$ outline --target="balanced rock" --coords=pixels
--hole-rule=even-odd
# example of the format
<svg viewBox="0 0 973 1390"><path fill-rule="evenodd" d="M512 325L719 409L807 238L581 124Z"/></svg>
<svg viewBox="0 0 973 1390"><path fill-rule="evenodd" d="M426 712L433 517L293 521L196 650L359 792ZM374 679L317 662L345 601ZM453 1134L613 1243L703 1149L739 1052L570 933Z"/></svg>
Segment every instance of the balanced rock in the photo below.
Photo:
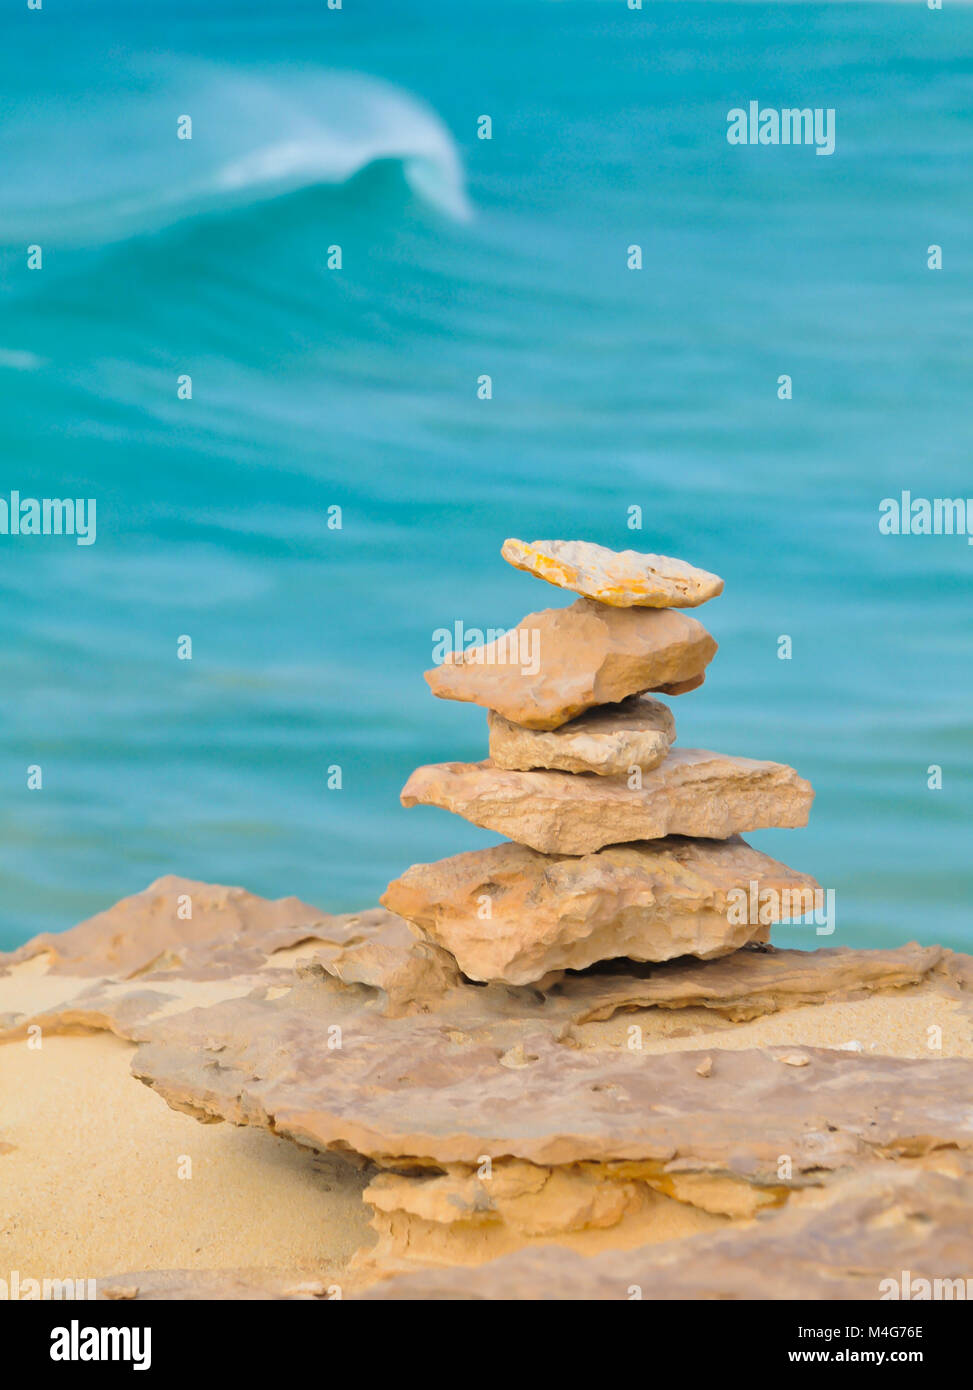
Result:
<svg viewBox="0 0 973 1390"><path fill-rule="evenodd" d="M543 731L527 729L490 710L488 714L490 760L497 767L509 770L555 769L571 772L591 772L603 775L626 774L635 766L647 771L663 762L676 736L675 720L668 706L650 697L633 697L619 704L596 707L554 730Z"/></svg>
<svg viewBox="0 0 973 1390"><path fill-rule="evenodd" d="M528 543L512 538L505 541L501 553L510 564L554 585L591 598L612 607L693 608L722 593L725 583L717 576L676 559L629 550L618 552L596 544L579 541L542 540Z"/></svg>
<svg viewBox="0 0 973 1390"><path fill-rule="evenodd" d="M488 762L427 765L414 771L400 795L403 806L435 805L545 854L584 855L608 845L679 835L723 839L745 831L769 827L796 827L806 825L814 793L811 785L786 765L693 749L675 750L657 767L640 776L641 786L630 786L630 778L579 775L558 771L507 771Z"/></svg>
<svg viewBox="0 0 973 1390"><path fill-rule="evenodd" d="M514 628L492 642L456 653L424 675L436 697L480 704L529 729L554 730L591 707L620 701L633 694L655 689L675 694L702 684L703 671L717 650L717 643L698 621L681 613L663 609L611 608L583 597L567 608L550 609L528 615Z"/></svg>
<svg viewBox="0 0 973 1390"><path fill-rule="evenodd" d="M707 959L732 952L752 940L766 941L770 923L780 919L774 904L800 904L793 917L813 907L817 882L756 851L738 838L722 841L675 838L617 846L580 857L548 856L512 842L414 867L390 884L381 901L394 913L409 920L429 941L451 953L468 979L523 985L558 969L581 970L596 962L622 956L639 961L662 961L687 954ZM764 904L756 913L730 910L740 900Z"/></svg>

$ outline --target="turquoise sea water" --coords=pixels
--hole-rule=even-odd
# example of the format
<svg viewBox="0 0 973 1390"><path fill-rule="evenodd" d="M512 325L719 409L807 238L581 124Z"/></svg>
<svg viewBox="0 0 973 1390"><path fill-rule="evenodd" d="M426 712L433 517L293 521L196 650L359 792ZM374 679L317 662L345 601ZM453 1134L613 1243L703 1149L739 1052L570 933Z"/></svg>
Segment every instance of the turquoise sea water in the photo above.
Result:
<svg viewBox="0 0 973 1390"><path fill-rule="evenodd" d="M634 13L620 0L346 0L341 12L311 0L280 6L212 0L203 9L75 1L0 17L0 379L1 495L96 498L97 542L0 535L0 947L77 921L170 871L344 910L369 904L404 866L496 841L444 812L401 809L397 792L415 764L485 754L484 711L434 700L422 680L438 626L503 626L568 597L507 567L498 555L504 537L578 537L681 556L725 576L726 594L699 613L722 644L704 689L674 702L681 744L791 762L818 788L810 828L750 838L836 890L838 931L828 941L795 927L777 938L792 944L893 944L913 937L973 949L971 549L963 536L880 536L877 506L887 496L972 497L970 379L973 362L973 11L957 5L649 3ZM748 104L836 108L837 151L727 145L726 112ZM43 270L27 270L27 245L43 247ZM793 400L777 400L777 377L793 376ZM926 268L931 243L943 246L944 269ZM42 766L43 790L27 790L28 766ZM492 115L493 140L476 139L480 115ZM179 375L192 375L193 400L177 399ZM627 269L627 247L638 243L645 268ZM493 400L476 398L480 375L493 378ZM193 638L193 660L175 657L182 634ZM182 114L193 119L192 141L175 138ZM643 531L628 530L629 507L643 508Z"/></svg>

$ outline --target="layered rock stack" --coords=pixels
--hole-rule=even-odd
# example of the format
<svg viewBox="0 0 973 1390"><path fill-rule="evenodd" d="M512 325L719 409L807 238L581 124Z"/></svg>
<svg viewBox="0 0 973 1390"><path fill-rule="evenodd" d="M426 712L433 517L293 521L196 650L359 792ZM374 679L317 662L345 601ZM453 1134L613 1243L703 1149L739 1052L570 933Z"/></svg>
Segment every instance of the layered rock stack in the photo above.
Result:
<svg viewBox="0 0 973 1390"><path fill-rule="evenodd" d="M586 542L539 541L529 544L510 539L501 552L516 567L580 596L571 606L531 613L516 628L485 645L458 652L425 675L436 697L477 703L488 710L489 759L476 763L445 763L417 768L401 793L404 806L437 805L509 838L499 846L413 867L390 884L381 902L425 939L450 952L469 980L523 985L618 957L654 963L680 956L718 957L767 938L772 922L811 910L816 881L750 848L739 832L806 825L813 796L812 786L786 765L693 749L672 749L677 734L671 709L654 695L679 696L700 686L718 645L700 622L685 613L722 593L722 579L676 559L609 550Z"/></svg>
<svg viewBox="0 0 973 1390"><path fill-rule="evenodd" d="M79 1237L70 1205L60 1217L63 1245L37 1246L37 1157L62 1165L40 1191L73 1191L76 1149L63 1160L63 1057L48 1036L106 1029L131 1046L131 1071L178 1116L267 1130L271 1146L231 1139L199 1151L214 1203L236 1190L240 1221L203 1207L206 1222L256 1242L205 1253L212 1266L200 1271L199 1206L156 1212L173 1155L198 1151L184 1127L157 1143L158 1116L108 1089L86 1153L99 1201L117 1188L122 1202L93 1232L92 1273L113 1276L104 1297L198 1296L330 1297L335 1286L374 1297L547 1297L662 1298L879 1297L881 1278L899 1269L939 1280L968 1277L973 1196L973 959L926 944L886 951L738 949L764 940L784 905L814 893L814 882L748 847L739 831L805 823L812 789L787 766L676 748L672 710L656 697L698 687L717 646L699 622L679 610L718 595L722 581L679 562L573 544L507 542L506 558L580 594L573 606L532 615L510 633L429 673L434 692L488 707L489 760L418 769L403 799L438 804L511 836L502 845L411 868L386 891L386 906L335 918L293 898L271 903L244 891L169 877L67 932L39 937L0 961L0 1042L47 1102L45 1141L35 1109L4 1119L0 1153L13 1216L0 1249L9 1269L54 1268ZM99 1130L126 1109L125 1177L113 1180ZM286 1138L316 1158L295 1189L276 1146ZM306 1203L308 1217L279 1242L273 1212ZM324 1231L318 1164L326 1162L334 1225ZM125 1217L134 1190L147 1193L135 1221ZM930 1020L941 1028L940 1049L929 1049ZM266 1205L254 1216L255 1174ZM43 1034L42 1051L18 1046Z"/></svg>

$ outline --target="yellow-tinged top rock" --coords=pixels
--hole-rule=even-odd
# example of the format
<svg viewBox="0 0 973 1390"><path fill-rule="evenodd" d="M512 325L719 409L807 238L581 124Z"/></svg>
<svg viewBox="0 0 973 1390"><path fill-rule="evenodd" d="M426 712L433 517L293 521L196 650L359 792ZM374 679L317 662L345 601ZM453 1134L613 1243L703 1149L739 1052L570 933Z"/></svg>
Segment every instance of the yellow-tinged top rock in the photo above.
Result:
<svg viewBox="0 0 973 1390"><path fill-rule="evenodd" d="M511 537L503 543L502 556L512 565L552 584L614 607L693 608L722 593L725 584L720 577L673 558L629 550L617 552L596 544L582 541L540 540L528 543Z"/></svg>

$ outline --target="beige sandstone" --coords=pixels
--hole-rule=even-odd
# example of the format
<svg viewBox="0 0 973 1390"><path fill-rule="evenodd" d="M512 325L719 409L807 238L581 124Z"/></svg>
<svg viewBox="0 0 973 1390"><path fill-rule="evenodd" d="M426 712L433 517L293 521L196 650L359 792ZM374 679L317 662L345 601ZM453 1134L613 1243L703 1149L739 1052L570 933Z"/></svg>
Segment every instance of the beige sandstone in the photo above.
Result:
<svg viewBox="0 0 973 1390"><path fill-rule="evenodd" d="M741 950L712 961L681 959L658 965L640 967L630 962L618 963L614 968L566 978L556 986L556 999L569 1007L574 1023L583 1024L607 1020L618 1012L659 1008L666 1010L702 1009L736 1023L808 1005L858 1000L877 992L903 991L928 982L968 1003L971 994L962 981L969 958L938 947L913 943L891 950L862 950L845 947L810 950L776 949L770 946Z"/></svg>
<svg viewBox="0 0 973 1390"><path fill-rule="evenodd" d="M973 989L973 958L937 947L912 944L888 951L837 948L808 951L745 948L710 962L685 958L646 966L622 959L581 974L555 972L538 987L467 986L450 954L418 938L405 920L379 907L319 921L316 937L268 953L259 969L213 979L214 964L226 960L218 931L199 949L188 968L172 964L132 979L65 975L49 952L31 953L43 936L14 953L0 956L0 1040L22 1038L32 1023L49 1032L108 1030L125 1039L142 1040L149 1025L185 1011L245 995L276 997L302 979L317 981L327 1008L396 1018L434 1013L455 1036L490 1035L501 1051L515 1046L521 1030L540 1027L558 1038L574 1025L601 1024L620 1011L641 1010L644 1024L654 1010L704 1011L719 1019L743 1021L809 1005L833 1005L921 986L936 990L937 1009L953 998L969 1013ZM161 941L163 959L174 962L183 926L173 919ZM275 917L276 903L252 898L253 922ZM141 929L138 914L127 917L125 930L136 936ZM232 898L226 896L228 930L233 922ZM225 889L206 884L216 899ZM128 949L121 940L115 947L124 955Z"/></svg>
<svg viewBox="0 0 973 1390"><path fill-rule="evenodd" d="M805 898L811 907L817 883L758 852L738 838L721 841L675 837L607 848L581 857L550 857L513 842L414 867L390 884L382 900L391 911L413 923L427 939L451 953L466 976L477 981L498 980L521 986L557 970L580 970L600 960L624 956L637 961L661 961L688 954L705 958L724 955L754 939L766 940L771 922L778 919L771 903ZM731 914L731 891L749 897L754 883L766 895L763 912Z"/></svg>
<svg viewBox="0 0 973 1390"><path fill-rule="evenodd" d="M132 1070L173 1106L204 1119L262 1126L309 1147L357 1152L387 1167L478 1165L485 1159L516 1158L543 1166L584 1163L609 1164L615 1177L651 1181L663 1189L675 1179L711 1177L784 1193L852 1165L950 1148L973 1153L973 1119L967 1101L973 1081L973 1061L954 1057L918 1061L810 1047L803 1049L809 1064L799 1069L779 1063L792 1047L724 1051L706 1079L695 1072L706 1053L686 1051L643 1056L637 1051L587 1051L544 1024L531 1024L518 1009L489 1030L450 1028L448 1007L428 1016L392 1019L365 1010L321 981L305 979L277 998L245 997L182 1013L150 1026L150 1039L136 1050ZM519 1045L525 1066L504 1066L503 1054ZM790 1177L780 1177L779 1155L791 1156Z"/></svg>
<svg viewBox="0 0 973 1390"><path fill-rule="evenodd" d="M298 968L299 975L318 978L327 975L347 986L364 986L378 992L384 1003L383 1012L392 1017L432 1011L445 994L460 984L460 973L455 959L436 945L418 940L402 918L379 907L336 919L325 945L317 947Z"/></svg>
<svg viewBox="0 0 973 1390"><path fill-rule="evenodd" d="M384 1191L379 1221L386 1239L402 1248L411 1237L421 1243L421 1263L414 1247L403 1249L401 1260L356 1259L341 1271L319 1277L273 1269L146 1271L100 1282L97 1296L148 1299L326 1299L338 1296L374 1301L691 1300L728 1299L741 1301L879 1299L891 1291L904 1297L961 1298L973 1265L973 1181L968 1164L944 1154L851 1172L817 1193L791 1199L785 1208L768 1208L744 1225L699 1213L694 1224L691 1208L651 1192L641 1197L646 1213L628 1214L606 1232L584 1227L575 1234L556 1230L527 1239L497 1221L467 1220L459 1181L426 1178L425 1183L441 1185L435 1220L417 1216L413 1209L423 1202L402 1179L402 1209L394 1208L391 1186ZM503 1204L484 1191L483 1200L496 1212ZM458 1218L446 1204L451 1195L461 1202ZM909 1289L902 1289L902 1271L909 1270ZM676 1208L686 1215L672 1221Z"/></svg>
<svg viewBox="0 0 973 1390"><path fill-rule="evenodd" d="M129 978L156 970L193 969L205 962L203 969L195 971L198 978L225 977L261 966L271 952L317 935L318 927L336 919L292 897L270 902L241 888L207 884L169 875L65 932L40 934L16 951L0 958L0 973L20 962L47 953L50 972L76 976L113 976Z"/></svg>
<svg viewBox="0 0 973 1390"><path fill-rule="evenodd" d="M964 1297L973 1267L973 1176L966 1166L940 1172L918 1164L886 1164L838 1183L824 1201L790 1204L784 1212L768 1211L744 1229L732 1227L662 1243L583 1256L555 1245L523 1249L474 1268L417 1270L376 1284L358 1296L370 1301L401 1300L652 1300L877 1300L893 1291L887 1281L896 1281L902 1297L902 1271L909 1270L911 1296L922 1296L919 1280L930 1281L925 1297Z"/></svg>
<svg viewBox="0 0 973 1390"><path fill-rule="evenodd" d="M705 681L705 672L701 672L697 675L683 681L678 681L653 687L656 692L670 697L691 692L701 687Z"/></svg>
<svg viewBox="0 0 973 1390"><path fill-rule="evenodd" d="M0 1160L16 1213L1 1239L11 1269L77 1267L103 1275L102 1297L331 1297L417 1262L467 1265L555 1240L563 1258L668 1243L678 1250L668 1274L690 1284L696 1257L683 1253L706 1232L745 1237L741 1222L783 1219L795 1202L822 1199L859 1174L867 1194L911 1164L968 1161L972 961L938 947L800 952L750 946L709 963L685 959L652 966L620 960L579 974L552 972L539 986L465 984L450 956L381 908L281 929L278 905L247 895L248 946L237 941L240 902L227 890L190 884L210 907L205 931L188 951L183 921L136 907L112 918L118 933L97 935L98 969L117 963L118 975L69 974L41 939L0 962L0 1010L16 1039L30 1021L43 1021L45 1048L0 1047L9 1093L24 1098L4 1121ZM52 1030L105 1029L144 1041L135 1065L178 1111L250 1126L205 1126L162 1110L126 1074L131 1047L115 1038L48 1038ZM203 1155L196 1203L174 1220L144 1195L172 1181L173 1154ZM295 1139L294 1174L322 1172L326 1186L295 1190L281 1223L265 1213L285 1195L286 1138ZM85 1094L85 1116L60 1167L58 1134L69 1094ZM699 1016L784 1019L786 1026L738 1023L724 1045ZM363 1236L362 1183L379 1245L345 1262ZM138 937L151 931L151 968L130 974ZM795 1272L793 1290L813 1296L817 1276L808 1263ZM944 1024L944 1053L928 1054L928 1021ZM382 1173L312 1155L324 1147L360 1165L376 1160ZM870 1246L836 1247L834 1269ZM776 1176L780 1152L795 1156L791 1179ZM44 1246L39 1250L33 1212L44 1206ZM198 1237L211 1217L230 1234ZM239 954L241 974L227 975L228 949ZM104 1219L89 1225L79 1214L88 1202ZM729 1278L735 1245L718 1266ZM631 1051L632 1020L645 1050ZM838 1050L850 1036L865 1053ZM314 1216L296 1220L305 1201Z"/></svg>
<svg viewBox="0 0 973 1390"><path fill-rule="evenodd" d="M590 542L549 540L526 542L511 538L505 541L501 553L510 564L552 584L615 607L645 606L652 608L693 608L722 593L725 584L719 577L677 559L629 550L618 552Z"/></svg>
<svg viewBox="0 0 973 1390"><path fill-rule="evenodd" d="M560 1248L591 1254L603 1249L636 1246L726 1227L729 1218L662 1193L641 1179L620 1180L604 1169L564 1166L549 1168L512 1160L493 1163L488 1170L453 1164L444 1172L426 1176L380 1172L362 1195L373 1210L371 1225L380 1239L371 1252L356 1264L356 1272L384 1272L421 1265L475 1265L526 1246L556 1242Z"/></svg>
<svg viewBox="0 0 973 1390"><path fill-rule="evenodd" d="M410 777L400 797L404 806L434 805L463 816L467 820L546 854L584 855L607 845L674 835L720 838L763 827L796 827L806 825L814 794L810 784L785 765L691 749L674 749L660 766L642 775L640 788L632 788L627 777L580 776L558 771L506 771L486 761L474 764L449 763L419 767Z"/></svg>
<svg viewBox="0 0 973 1390"><path fill-rule="evenodd" d="M718 646L702 624L682 613L659 609L614 609L582 597L570 606L530 614L507 635L487 645L460 652L424 674L436 697L480 704L527 729L554 730L593 706L618 702L633 694L657 689L672 694L697 687Z"/></svg>
<svg viewBox="0 0 973 1390"><path fill-rule="evenodd" d="M216 887L199 897L214 904L206 934L187 955L180 919L126 912L110 952L127 972L139 933L153 925L154 968L130 977L64 974L48 949L0 958L0 1007L16 1039L29 1021L43 1020L45 1048L0 1047L11 1093L24 1096L23 1114L4 1115L0 1165L24 1221L73 1173L63 1217L45 1221L45 1267L75 1267L82 1241L85 1267L106 1277L101 1296L327 1298L416 1262L469 1264L547 1241L585 1255L689 1237L786 1209L861 1172L870 1189L907 1164L969 1157L970 1008L973 962L939 947L801 952L748 947L710 963L685 959L649 966L622 960L578 974L553 972L539 985L465 984L450 956L382 908L319 921L293 944L276 945L278 905L249 897L250 940L239 976L224 974L239 904ZM239 1186L239 1175L277 1202L283 1138L299 1140L295 1156L326 1147L360 1165L374 1158L382 1174L325 1159L328 1191L304 1239L294 1209L267 1245L266 1210ZM231 1225L234 1238L198 1240L208 1198L175 1224L144 1197L144 1184L125 1174L133 1153L153 1155L143 1175L154 1191L172 1180L172 1155L199 1151L218 1159L219 1223ZM47 1038L51 1031L83 1027L146 1040L135 1064L177 1110L252 1127L196 1125L126 1097L129 1045L114 1038ZM56 1137L69 1091L86 1086L86 1119L61 1170ZM9 1268L35 1268L36 1234L17 1220L4 1232ZM364 1221L347 1221L363 1182L380 1243L346 1265ZM91 1191L105 1220L89 1227L76 1215ZM943 1053L929 1056L926 1029L931 1018L944 1026ZM776 1176L780 1151L795 1155L790 1181ZM782 1026L719 1021L766 1015ZM731 1037L707 1034L706 1014ZM849 1038L861 1039L856 1054L837 1049ZM243 1271L249 1263L273 1262L274 1270ZM492 1156L492 1178L484 1178L482 1155ZM631 1051L632 1021L642 1046Z"/></svg>
<svg viewBox="0 0 973 1390"><path fill-rule="evenodd" d="M648 696L636 696L618 704L596 707L552 731L531 730L511 722L493 711L488 711L489 757L495 767L510 770L552 769L573 772L592 772L601 775L628 774L634 766L648 771L663 761L676 737L675 718L667 705Z"/></svg>

